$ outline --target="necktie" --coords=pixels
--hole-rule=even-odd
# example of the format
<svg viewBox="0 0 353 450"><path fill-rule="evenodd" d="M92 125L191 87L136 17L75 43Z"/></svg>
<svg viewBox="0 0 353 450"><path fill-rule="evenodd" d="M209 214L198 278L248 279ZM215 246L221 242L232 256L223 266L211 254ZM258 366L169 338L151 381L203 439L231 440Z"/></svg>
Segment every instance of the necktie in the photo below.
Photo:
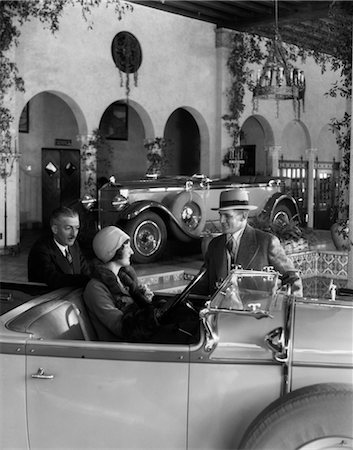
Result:
<svg viewBox="0 0 353 450"><path fill-rule="evenodd" d="M230 268L231 270L235 268L236 252L237 248L235 240L234 240L232 234L227 241L226 244L226 248L229 254L230 258Z"/></svg>
<svg viewBox="0 0 353 450"><path fill-rule="evenodd" d="M65 251L65 256L70 265L72 264L72 256L68 248Z"/></svg>

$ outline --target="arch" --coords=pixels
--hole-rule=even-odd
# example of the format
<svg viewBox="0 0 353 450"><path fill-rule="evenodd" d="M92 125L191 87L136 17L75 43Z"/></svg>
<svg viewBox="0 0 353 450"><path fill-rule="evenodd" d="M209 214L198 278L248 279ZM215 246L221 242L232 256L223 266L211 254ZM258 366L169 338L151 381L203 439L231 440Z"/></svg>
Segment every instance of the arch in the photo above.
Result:
<svg viewBox="0 0 353 450"><path fill-rule="evenodd" d="M262 128L264 133L264 146L267 147L274 145L275 145L275 142L273 130L270 124L266 118L261 115L257 114L256 114L249 116L244 122L244 124L247 120L252 118L258 121L258 122Z"/></svg>
<svg viewBox="0 0 353 450"><path fill-rule="evenodd" d="M292 120L285 126L283 130L281 135L282 151L285 155L289 156L290 154L290 159L298 160L302 157L306 158L305 157L305 153L307 149L312 147L310 135L308 130L304 123L299 120Z"/></svg>
<svg viewBox="0 0 353 450"><path fill-rule="evenodd" d="M271 167L269 167L268 154L267 152L268 148L274 144L274 138L273 131L268 121L262 116L257 114L248 117L243 123L241 127L241 138L240 143L244 149L244 165L240 166L240 174L245 175L256 175L254 174L265 175L271 173Z"/></svg>
<svg viewBox="0 0 353 450"><path fill-rule="evenodd" d="M196 122L199 129L200 135L200 164L201 162L200 172L209 172L208 163L207 166L207 171L206 166L205 161L208 161L208 158L210 150L210 136L208 127L206 122L204 118L200 112L194 108L187 106L182 107L191 114Z"/></svg>
<svg viewBox="0 0 353 450"><path fill-rule="evenodd" d="M336 141L337 133L335 129L334 132L328 123L320 129L317 140L318 158L322 161L332 161L333 157L338 162L341 156L340 154L338 145Z"/></svg>
<svg viewBox="0 0 353 450"><path fill-rule="evenodd" d="M168 174L173 175L190 175L202 172L204 167L201 167L201 160L204 161L209 153L209 132L205 121L201 114L194 108L187 106L183 106L173 111L170 115L166 123L164 131L164 136L169 144L168 169Z"/></svg>
<svg viewBox="0 0 353 450"><path fill-rule="evenodd" d="M124 99L120 99L109 104L102 113L99 127L102 134L108 139L99 147L97 155L97 177L109 178L112 174L118 180L128 180L141 178L146 174L147 166L147 159L145 154L144 141L147 137L154 137L154 128L150 116L142 106L136 102ZM120 105L126 106L126 115L125 119L126 132L125 136L115 137L109 136L106 132L107 128L103 124L103 119L106 115L108 111L113 111L111 109ZM122 109L119 113L124 114Z"/></svg>
<svg viewBox="0 0 353 450"><path fill-rule="evenodd" d="M153 124L151 119L148 113L140 104L135 101L129 99L128 103L130 107L134 109L139 116L142 122L144 129L145 133L145 137L146 139L155 137L154 133L155 133Z"/></svg>
<svg viewBox="0 0 353 450"><path fill-rule="evenodd" d="M53 90L39 92L31 97L27 103L29 110L29 127L26 133L18 132L19 150L21 154L20 167L20 221L22 228L30 227L43 222L43 218L51 211L44 211L42 207L42 185L43 181L42 170L42 149L47 148L75 153L75 167L74 171L77 176L75 187L71 186L65 192L72 191L72 197L80 198L80 143L77 139L79 134L87 135L87 122L79 105L65 93ZM49 209L59 206L53 199ZM64 191L63 186L60 185L59 190ZM19 126L20 115L17 122Z"/></svg>

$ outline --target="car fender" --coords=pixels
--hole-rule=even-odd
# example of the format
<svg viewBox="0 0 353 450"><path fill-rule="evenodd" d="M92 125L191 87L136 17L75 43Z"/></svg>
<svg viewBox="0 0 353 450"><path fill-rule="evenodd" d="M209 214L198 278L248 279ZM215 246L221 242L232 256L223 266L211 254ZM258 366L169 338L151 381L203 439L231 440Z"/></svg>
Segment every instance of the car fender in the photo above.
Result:
<svg viewBox="0 0 353 450"><path fill-rule="evenodd" d="M119 217L119 221L127 222L135 218L140 214L149 210L150 210L160 215L166 223L167 219L172 220L174 224L179 228L177 229L186 236L192 238L196 237L192 234L187 232L186 230L182 229L177 219L173 213L168 209L168 207L158 202L153 201L141 200L129 205L120 213Z"/></svg>
<svg viewBox="0 0 353 450"><path fill-rule="evenodd" d="M152 210L158 213L159 211L162 215L166 215L172 218L172 215L168 209L160 203L158 202L145 200L141 200L127 206L120 212L119 216L119 220L123 221L127 221L131 220L135 218L140 214L148 210Z"/></svg>
<svg viewBox="0 0 353 450"><path fill-rule="evenodd" d="M285 204L294 212L293 216L297 216L300 222L300 215L299 211L298 206L294 198L287 194L282 194L284 193L277 192L270 197L267 201L261 213L263 217L271 221L273 217L276 207L283 202Z"/></svg>

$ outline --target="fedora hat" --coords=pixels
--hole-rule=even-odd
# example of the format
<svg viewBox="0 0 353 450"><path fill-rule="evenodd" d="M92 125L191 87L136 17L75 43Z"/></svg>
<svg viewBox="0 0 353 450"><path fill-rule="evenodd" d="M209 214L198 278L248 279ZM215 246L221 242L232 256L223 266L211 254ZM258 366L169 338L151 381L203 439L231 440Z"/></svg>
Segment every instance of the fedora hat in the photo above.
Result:
<svg viewBox="0 0 353 450"><path fill-rule="evenodd" d="M210 208L213 210L223 211L224 210L253 210L257 209L257 206L249 205L249 199L248 192L244 190L240 189L231 189L233 190L222 191L220 195L220 199L219 208Z"/></svg>

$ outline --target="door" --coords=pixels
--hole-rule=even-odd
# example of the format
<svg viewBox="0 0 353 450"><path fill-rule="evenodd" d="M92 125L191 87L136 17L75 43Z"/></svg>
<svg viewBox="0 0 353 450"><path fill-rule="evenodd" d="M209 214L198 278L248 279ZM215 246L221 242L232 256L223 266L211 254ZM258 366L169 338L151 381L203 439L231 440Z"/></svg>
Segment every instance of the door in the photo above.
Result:
<svg viewBox="0 0 353 450"><path fill-rule="evenodd" d="M48 223L50 214L54 209L63 205L67 205L76 200L80 197L80 151L71 149L42 149L42 220L45 227Z"/></svg>
<svg viewBox="0 0 353 450"><path fill-rule="evenodd" d="M105 343L101 342L55 341L40 341L29 344L27 355L27 402L29 443L31 449L46 448L75 449L84 448L101 449L105 448L138 449L144 448L157 449L186 449L187 400L189 364L188 346ZM45 369L42 378L38 372L40 368Z"/></svg>
<svg viewBox="0 0 353 450"><path fill-rule="evenodd" d="M242 145L243 149L243 156L244 164L240 164L239 174L242 176L255 175L255 166L256 146L254 145Z"/></svg>
<svg viewBox="0 0 353 450"><path fill-rule="evenodd" d="M331 217L333 208L337 199L337 194L336 190L338 185L339 167L337 163L333 162L315 162L314 180L314 228L329 230L333 222Z"/></svg>

